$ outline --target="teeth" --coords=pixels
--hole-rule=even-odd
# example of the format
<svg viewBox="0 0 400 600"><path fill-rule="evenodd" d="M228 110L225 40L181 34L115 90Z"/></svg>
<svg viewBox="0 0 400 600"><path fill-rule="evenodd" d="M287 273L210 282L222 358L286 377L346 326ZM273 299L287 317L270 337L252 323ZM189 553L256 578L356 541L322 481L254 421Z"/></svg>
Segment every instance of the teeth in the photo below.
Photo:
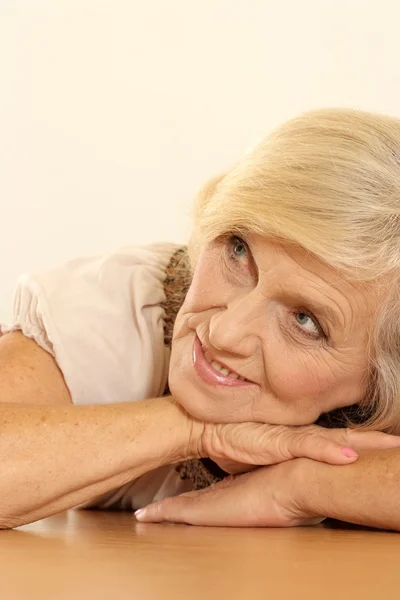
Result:
<svg viewBox="0 0 400 600"><path fill-rule="evenodd" d="M207 360L214 369L215 370L225 376L228 376L234 379L238 379L243 381L247 381L244 377L240 376L236 373L230 371L225 367L224 367L217 362L213 360L211 355L210 355L208 351L205 351L204 355Z"/></svg>
<svg viewBox="0 0 400 600"><path fill-rule="evenodd" d="M220 364L215 361L211 361L211 363L210 363L213 368L219 372L222 372L223 368L224 369Z"/></svg>

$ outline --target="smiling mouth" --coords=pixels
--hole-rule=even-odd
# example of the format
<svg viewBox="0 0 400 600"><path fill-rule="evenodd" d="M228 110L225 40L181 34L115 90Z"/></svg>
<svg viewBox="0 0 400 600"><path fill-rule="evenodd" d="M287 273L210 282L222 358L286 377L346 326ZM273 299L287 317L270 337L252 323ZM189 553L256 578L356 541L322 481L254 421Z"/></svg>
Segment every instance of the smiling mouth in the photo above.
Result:
<svg viewBox="0 0 400 600"><path fill-rule="evenodd" d="M244 381L250 381L233 371L229 370L227 367L214 360L210 353L203 348L204 356L213 369L225 376Z"/></svg>
<svg viewBox="0 0 400 600"><path fill-rule="evenodd" d="M213 385L232 387L243 386L256 385L255 383L246 379L219 362L215 361L209 352L204 349L197 335L195 337L193 348L193 365L197 373L204 382Z"/></svg>

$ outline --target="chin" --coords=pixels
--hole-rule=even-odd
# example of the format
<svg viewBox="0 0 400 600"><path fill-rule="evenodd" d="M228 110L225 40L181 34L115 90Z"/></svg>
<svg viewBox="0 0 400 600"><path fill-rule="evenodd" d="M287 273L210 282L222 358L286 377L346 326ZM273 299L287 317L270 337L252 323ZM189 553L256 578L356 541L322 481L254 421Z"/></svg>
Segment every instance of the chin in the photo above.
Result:
<svg viewBox="0 0 400 600"><path fill-rule="evenodd" d="M185 411L195 418L202 421L211 421L214 417L212 408L212 402L203 400L202 394L181 377L179 379L171 375L169 382L169 388L173 397L178 404L183 407Z"/></svg>
<svg viewBox="0 0 400 600"><path fill-rule="evenodd" d="M185 379L181 376L176 378L171 374L169 384L169 388L173 397L182 407L185 411L193 417L203 422L220 423L235 423L249 421L248 417L238 410L232 410L232 402L227 403L221 400L211 398L205 395L204 391L198 389L194 383Z"/></svg>

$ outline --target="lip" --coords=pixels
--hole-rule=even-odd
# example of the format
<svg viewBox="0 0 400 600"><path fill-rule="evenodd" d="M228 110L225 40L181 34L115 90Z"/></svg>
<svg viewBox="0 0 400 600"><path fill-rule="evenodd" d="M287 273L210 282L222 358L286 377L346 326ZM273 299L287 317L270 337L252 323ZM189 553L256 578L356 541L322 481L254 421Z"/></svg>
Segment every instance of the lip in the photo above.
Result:
<svg viewBox="0 0 400 600"><path fill-rule="evenodd" d="M221 374L214 370L205 357L205 355L200 340L196 334L193 347L193 364L196 371L203 381L211 385L215 385L233 387L255 385L253 382L236 379Z"/></svg>

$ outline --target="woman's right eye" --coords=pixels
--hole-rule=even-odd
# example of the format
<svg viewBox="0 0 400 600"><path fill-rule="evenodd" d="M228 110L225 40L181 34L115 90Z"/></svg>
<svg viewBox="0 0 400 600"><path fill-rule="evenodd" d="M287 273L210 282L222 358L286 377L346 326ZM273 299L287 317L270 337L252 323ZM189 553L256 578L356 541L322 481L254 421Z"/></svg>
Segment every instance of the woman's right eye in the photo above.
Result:
<svg viewBox="0 0 400 600"><path fill-rule="evenodd" d="M247 242L242 238L234 234L226 234L220 241L222 244L221 251L223 268L228 278L234 283L244 285L255 284L258 279L258 273L252 252Z"/></svg>
<svg viewBox="0 0 400 600"><path fill-rule="evenodd" d="M236 262L240 261L241 262L245 261L248 262L248 248L246 242L241 238L237 236L230 236L227 243L229 252L229 256L232 261Z"/></svg>

